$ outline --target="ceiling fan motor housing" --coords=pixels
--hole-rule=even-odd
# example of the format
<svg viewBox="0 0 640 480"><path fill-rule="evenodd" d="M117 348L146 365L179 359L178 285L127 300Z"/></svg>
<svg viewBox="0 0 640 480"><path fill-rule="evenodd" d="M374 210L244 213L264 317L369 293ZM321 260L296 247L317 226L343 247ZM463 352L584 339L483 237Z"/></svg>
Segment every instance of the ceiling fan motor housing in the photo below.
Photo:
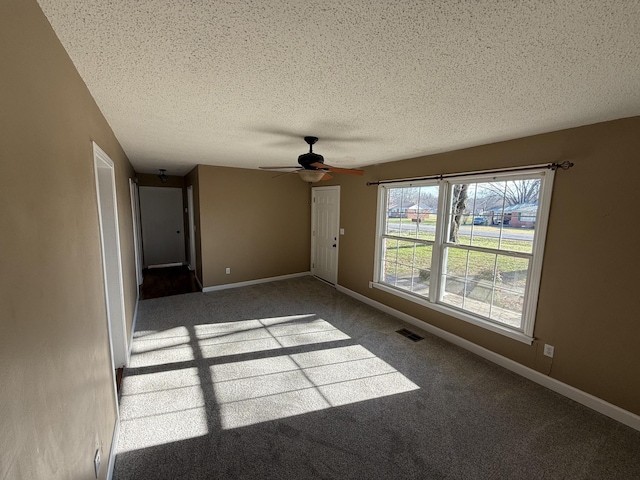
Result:
<svg viewBox="0 0 640 480"><path fill-rule="evenodd" d="M298 158L298 163L305 169L316 170L317 168L312 166L313 163L324 163L324 156L311 152L300 155Z"/></svg>
<svg viewBox="0 0 640 480"><path fill-rule="evenodd" d="M309 145L309 153L303 154L298 157L298 162L304 169L313 170L317 170L317 167L312 166L312 164L317 163L324 163L324 159L322 155L317 154L313 153L312 149L314 144L318 141L318 137L310 136L305 136L304 138L305 142Z"/></svg>

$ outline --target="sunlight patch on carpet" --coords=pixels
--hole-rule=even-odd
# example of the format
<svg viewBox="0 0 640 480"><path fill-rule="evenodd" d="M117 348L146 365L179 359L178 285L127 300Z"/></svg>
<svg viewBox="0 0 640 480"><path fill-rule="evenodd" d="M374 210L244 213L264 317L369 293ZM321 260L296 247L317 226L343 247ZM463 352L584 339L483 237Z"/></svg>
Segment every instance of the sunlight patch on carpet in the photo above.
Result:
<svg viewBox="0 0 640 480"><path fill-rule="evenodd" d="M231 429L294 416L411 391L419 388L398 371L325 320L314 314L255 319L172 328L162 331L148 331L136 336L121 399L121 425L124 441L119 446L119 452L151 447L205 435L216 429Z"/></svg>
<svg viewBox="0 0 640 480"><path fill-rule="evenodd" d="M231 429L312 412L415 390L419 388L391 366L360 345L332 348L311 352L215 365L210 367L216 397L219 407L222 429Z"/></svg>
<svg viewBox="0 0 640 480"><path fill-rule="evenodd" d="M245 354L271 350L343 340L348 340L350 337L334 327L326 321L312 314L270 318L214 324L196 325L195 330L201 356L206 359Z"/></svg>
<svg viewBox="0 0 640 480"><path fill-rule="evenodd" d="M135 375L124 378L126 393L122 395L120 425L122 437L125 441L120 445L119 452L151 447L208 434L207 412L199 379L198 370L195 366L191 368L171 370L149 374Z"/></svg>

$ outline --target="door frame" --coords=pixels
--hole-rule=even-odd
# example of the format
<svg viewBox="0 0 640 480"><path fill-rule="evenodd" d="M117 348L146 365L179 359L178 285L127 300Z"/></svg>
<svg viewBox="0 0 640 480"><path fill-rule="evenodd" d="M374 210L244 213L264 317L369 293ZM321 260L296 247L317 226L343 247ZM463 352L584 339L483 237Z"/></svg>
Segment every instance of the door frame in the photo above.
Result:
<svg viewBox="0 0 640 480"><path fill-rule="evenodd" d="M129 181L132 212L133 231L134 249L136 268L137 285L140 286L143 282L143 265L141 235L140 216L139 197L137 181L130 177ZM139 295L139 288L138 290L138 297Z"/></svg>
<svg viewBox="0 0 640 480"><path fill-rule="evenodd" d="M108 331L109 345L114 373L114 390L115 388L115 370L128 364L128 344L126 332L126 318L124 300L124 289L121 254L114 164L107 154L94 142L92 142L99 225L100 240Z"/></svg>
<svg viewBox="0 0 640 480"><path fill-rule="evenodd" d="M335 279L333 283L325 279L321 279L333 284L333 285L337 285L338 276L339 254L340 243L339 239L340 233L340 185L334 186L311 187L311 260L310 258L311 273L315 276L314 270L315 270L314 266L316 255L316 243L315 230L317 211L316 212L315 194L319 191L324 191L333 190L337 191L338 197L336 205L337 210L336 215L336 244L335 267Z"/></svg>

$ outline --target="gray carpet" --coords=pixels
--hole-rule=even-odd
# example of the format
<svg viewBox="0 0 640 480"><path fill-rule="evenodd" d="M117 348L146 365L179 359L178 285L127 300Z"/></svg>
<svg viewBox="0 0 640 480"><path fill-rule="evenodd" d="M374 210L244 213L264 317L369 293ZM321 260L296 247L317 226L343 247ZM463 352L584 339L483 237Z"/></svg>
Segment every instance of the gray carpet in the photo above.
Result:
<svg viewBox="0 0 640 480"><path fill-rule="evenodd" d="M197 293L141 301L130 368L126 369L122 387L120 432L114 479L635 479L640 478L640 433L355 300L310 277L295 279L205 294ZM394 331L405 327L426 338L416 343Z"/></svg>

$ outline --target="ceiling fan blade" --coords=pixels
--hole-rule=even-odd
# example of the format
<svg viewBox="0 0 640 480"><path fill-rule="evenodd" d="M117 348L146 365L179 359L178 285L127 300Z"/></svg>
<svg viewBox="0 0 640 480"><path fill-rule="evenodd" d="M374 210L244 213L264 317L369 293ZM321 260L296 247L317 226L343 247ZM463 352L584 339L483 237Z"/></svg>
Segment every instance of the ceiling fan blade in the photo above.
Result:
<svg viewBox="0 0 640 480"><path fill-rule="evenodd" d="M269 166L267 167L258 167L259 169L266 170L277 170L288 169L297 170L301 168L298 166Z"/></svg>
<svg viewBox="0 0 640 480"><path fill-rule="evenodd" d="M307 129L295 131L288 128L278 128L256 127L252 129L253 132L281 137L282 141L278 141L273 145L292 145L310 132L323 132L318 136L325 142L344 142L348 143L359 142L369 142L375 139L370 136L357 136L351 133L353 129L346 125L336 125L334 121L329 124L324 124L314 125Z"/></svg>
<svg viewBox="0 0 640 480"><path fill-rule="evenodd" d="M333 176L327 173L325 173L323 177L319 180L322 181L329 180L334 177Z"/></svg>
<svg viewBox="0 0 640 480"><path fill-rule="evenodd" d="M329 165L321 163L314 163L310 165L319 169L325 169L330 171L330 172L347 174L356 175L363 175L365 171L357 169L348 169L336 167Z"/></svg>

